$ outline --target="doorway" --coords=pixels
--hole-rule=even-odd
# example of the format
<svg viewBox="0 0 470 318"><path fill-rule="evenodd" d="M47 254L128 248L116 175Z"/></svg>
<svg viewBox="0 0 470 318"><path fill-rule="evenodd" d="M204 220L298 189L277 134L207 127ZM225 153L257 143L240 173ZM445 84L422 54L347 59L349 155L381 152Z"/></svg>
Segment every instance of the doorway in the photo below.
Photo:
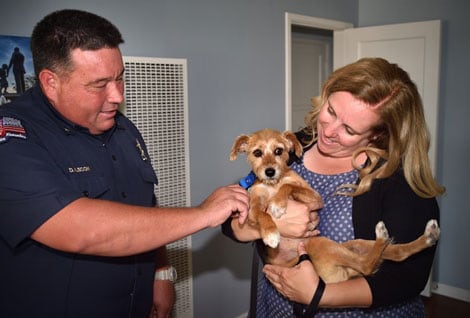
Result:
<svg viewBox="0 0 470 318"><path fill-rule="evenodd" d="M333 32L337 30L342 30L354 27L350 23L306 16L289 13L285 13L285 124L286 130L291 130L295 131L304 126L304 116L310 108L310 98L314 97L320 92L320 88L323 82L333 69Z"/></svg>
<svg viewBox="0 0 470 318"><path fill-rule="evenodd" d="M291 128L293 132L301 129L305 126L304 117L310 109L310 99L320 94L322 84L331 73L333 68L333 31L296 25L292 25L292 34L291 59L292 93Z"/></svg>

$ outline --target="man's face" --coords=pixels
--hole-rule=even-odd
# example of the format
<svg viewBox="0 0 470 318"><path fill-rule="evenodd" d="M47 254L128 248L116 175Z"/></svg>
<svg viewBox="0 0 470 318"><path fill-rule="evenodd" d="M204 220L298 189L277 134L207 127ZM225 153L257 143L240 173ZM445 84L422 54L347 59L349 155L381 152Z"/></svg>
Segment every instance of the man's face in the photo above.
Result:
<svg viewBox="0 0 470 318"><path fill-rule="evenodd" d="M93 51L89 50L74 49L71 54L73 70L63 75L58 75L58 84L56 88L55 98L51 101L56 110L73 123L89 129L91 134L100 134L112 128L115 122L114 118L118 109L119 104L123 102L124 82L123 78L124 68L120 51L118 48L105 48Z"/></svg>

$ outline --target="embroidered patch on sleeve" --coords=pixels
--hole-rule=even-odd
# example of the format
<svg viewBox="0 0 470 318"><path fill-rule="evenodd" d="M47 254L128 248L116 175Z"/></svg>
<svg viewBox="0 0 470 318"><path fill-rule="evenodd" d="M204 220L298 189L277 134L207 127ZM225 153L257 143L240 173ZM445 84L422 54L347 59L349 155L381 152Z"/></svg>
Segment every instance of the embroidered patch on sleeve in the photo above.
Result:
<svg viewBox="0 0 470 318"><path fill-rule="evenodd" d="M24 139L26 139L26 132L19 119L17 119L10 117L0 117L0 143L6 142L10 137Z"/></svg>

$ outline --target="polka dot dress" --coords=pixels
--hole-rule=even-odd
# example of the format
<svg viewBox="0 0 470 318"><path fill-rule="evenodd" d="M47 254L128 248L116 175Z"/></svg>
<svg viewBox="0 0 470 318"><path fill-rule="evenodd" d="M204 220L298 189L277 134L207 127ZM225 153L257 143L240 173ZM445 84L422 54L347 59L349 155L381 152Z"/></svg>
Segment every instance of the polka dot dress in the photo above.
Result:
<svg viewBox="0 0 470 318"><path fill-rule="evenodd" d="M357 181L358 175L356 170L344 173L333 175L323 175L315 173L305 168L303 163L293 163L291 167L296 172L310 184L321 196L324 203L323 209L319 212L320 218L320 222L319 229L322 235L338 242L343 242L349 240L354 239L354 231L352 223L352 197L336 194L339 186L346 184L353 184ZM396 305L374 309L347 308L345 309L320 309L315 316L320 318L343 317L377 317L381 318L396 317L424 317L424 307L419 297L415 299ZM257 303L256 314L256 318L280 318L293 317L293 305L288 300L278 293L260 271L258 277Z"/></svg>

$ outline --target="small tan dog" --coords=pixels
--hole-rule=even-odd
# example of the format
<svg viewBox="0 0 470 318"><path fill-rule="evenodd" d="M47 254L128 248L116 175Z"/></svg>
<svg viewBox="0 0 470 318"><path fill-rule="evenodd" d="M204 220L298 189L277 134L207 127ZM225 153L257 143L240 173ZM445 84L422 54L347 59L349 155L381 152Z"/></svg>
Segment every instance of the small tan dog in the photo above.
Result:
<svg viewBox="0 0 470 318"><path fill-rule="evenodd" d="M238 153L246 153L248 162L257 178L250 190L250 208L248 222L259 229L265 248L264 259L266 263L288 266L293 266L298 262L297 247L301 239L290 239L281 236L272 218L279 218L286 212L287 200L291 199L308 204L321 201L321 197L296 173L288 167L289 152L294 152L299 158L302 153L302 146L293 133L289 131L281 132L270 129L264 129L249 135L242 135L236 138L230 153L230 160L235 160ZM401 261L418 252L435 244L439 237L440 231L436 220L430 220L427 224L423 235L414 241L406 244L391 244L386 227L383 222L379 222L375 228L376 240L364 240L358 239L342 243L335 242L325 237L319 236L303 240L307 251L318 274L327 283L343 281L356 276L362 275L366 276L373 273L377 270L383 259Z"/></svg>

